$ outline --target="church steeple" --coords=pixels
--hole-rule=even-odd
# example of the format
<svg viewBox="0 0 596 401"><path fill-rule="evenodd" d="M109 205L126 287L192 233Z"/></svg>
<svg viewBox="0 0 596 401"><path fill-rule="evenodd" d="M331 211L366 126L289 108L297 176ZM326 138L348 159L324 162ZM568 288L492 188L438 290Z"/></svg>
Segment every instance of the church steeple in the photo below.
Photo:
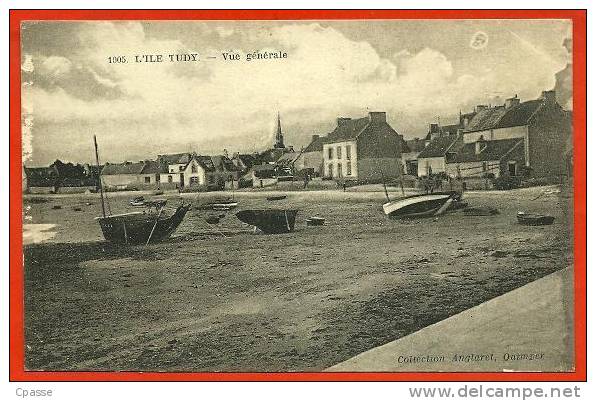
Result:
<svg viewBox="0 0 596 401"><path fill-rule="evenodd" d="M283 140L283 135L281 127L280 115L278 111L278 113L276 138L275 141L274 148L278 148L281 149L285 148L285 146Z"/></svg>

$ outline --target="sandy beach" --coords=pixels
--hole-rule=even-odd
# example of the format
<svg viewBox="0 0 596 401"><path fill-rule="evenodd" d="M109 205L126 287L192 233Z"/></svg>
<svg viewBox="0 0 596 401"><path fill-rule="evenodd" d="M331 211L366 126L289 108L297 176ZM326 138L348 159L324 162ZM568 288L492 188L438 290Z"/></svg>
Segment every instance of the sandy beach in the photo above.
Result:
<svg viewBox="0 0 596 401"><path fill-rule="evenodd" d="M377 187L342 190L288 191L286 200L266 202L266 191L238 191L234 195L241 208L287 207L300 209L294 233L279 235L258 235L229 212L216 227L205 223L206 212L192 209L169 242L132 247L116 247L104 241L95 218L101 213L98 195L24 196L25 224L32 224L30 232L44 232L38 242L31 233L25 248L25 314L26 368L36 370L252 371L320 371L374 347L388 343L572 264L572 209L568 188L540 187L507 191L467 192L464 199L472 206L494 206L501 214L484 217L464 216L460 210L437 218L402 221L388 219L382 212L383 192ZM553 226L533 227L517 225L516 214L519 210L555 215ZM131 211L128 201L132 194L109 194L112 213ZM186 202L206 202L222 193L182 194ZM305 218L316 215L328 219L323 227L306 227ZM173 207L179 202L178 193L165 195ZM392 189L392 198L402 193Z"/></svg>

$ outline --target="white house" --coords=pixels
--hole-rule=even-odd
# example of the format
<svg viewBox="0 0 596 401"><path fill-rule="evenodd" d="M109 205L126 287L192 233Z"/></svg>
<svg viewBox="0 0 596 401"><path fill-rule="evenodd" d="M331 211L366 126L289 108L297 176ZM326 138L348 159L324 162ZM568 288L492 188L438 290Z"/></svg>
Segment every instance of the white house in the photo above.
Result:
<svg viewBox="0 0 596 401"><path fill-rule="evenodd" d="M436 137L430 141L422 151L418 155L417 172L419 177L426 176L433 174L442 173L446 172L447 157L448 153L456 153L461 144L461 136L454 134L444 136Z"/></svg>
<svg viewBox="0 0 596 401"><path fill-rule="evenodd" d="M337 128L324 139L323 147L323 173L327 178L364 181L377 181L383 178L396 178L401 176L402 169L401 160L401 146L404 139L386 122L386 112L370 112L368 116L356 119L346 118L337 118Z"/></svg>
<svg viewBox="0 0 596 401"><path fill-rule="evenodd" d="M207 167L202 164L196 154L188 153L180 153L182 154L161 155L157 156L160 164L160 186L165 187L174 187L181 188L198 185L207 185Z"/></svg>

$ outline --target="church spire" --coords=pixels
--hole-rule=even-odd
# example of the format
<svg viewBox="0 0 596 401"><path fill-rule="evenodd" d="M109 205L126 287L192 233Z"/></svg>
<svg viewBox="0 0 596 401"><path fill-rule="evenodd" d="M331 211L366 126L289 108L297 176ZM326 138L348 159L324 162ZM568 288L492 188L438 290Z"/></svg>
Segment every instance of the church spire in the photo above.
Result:
<svg viewBox="0 0 596 401"><path fill-rule="evenodd" d="M276 139L275 140L274 148L285 148L283 140L283 135L281 127L280 115L278 111Z"/></svg>

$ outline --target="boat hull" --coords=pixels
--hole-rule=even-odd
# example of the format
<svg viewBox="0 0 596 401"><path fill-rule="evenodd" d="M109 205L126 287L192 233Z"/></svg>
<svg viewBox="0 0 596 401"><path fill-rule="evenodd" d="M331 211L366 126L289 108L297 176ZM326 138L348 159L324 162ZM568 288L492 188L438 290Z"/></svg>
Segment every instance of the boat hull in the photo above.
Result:
<svg viewBox="0 0 596 401"><path fill-rule="evenodd" d="M553 224L555 218L552 216L543 215L525 214L518 214L517 217L518 223L522 225L535 226L549 225Z"/></svg>
<svg viewBox="0 0 596 401"><path fill-rule="evenodd" d="M188 206L179 206L171 216L159 216L154 213L149 214L139 213L102 217L97 219L105 239L113 243L123 245L129 245L144 244L148 242L158 242L168 238L176 229L182 221L188 210Z"/></svg>
<svg viewBox="0 0 596 401"><path fill-rule="evenodd" d="M446 192L442 193L415 195L407 197L383 204L383 210L388 216L394 218L402 218L425 217L434 216L451 198L452 202L448 205L448 209L452 209L457 208L457 205L460 200L460 195L455 192Z"/></svg>
<svg viewBox="0 0 596 401"><path fill-rule="evenodd" d="M266 234L276 234L292 232L294 229L296 217L298 210L290 209L263 209L259 210L243 210L236 213L237 218L243 222L252 225L256 227Z"/></svg>
<svg viewBox="0 0 596 401"><path fill-rule="evenodd" d="M269 196L265 199L269 201L274 201L286 199L287 197L287 195L275 195L273 196Z"/></svg>
<svg viewBox="0 0 596 401"><path fill-rule="evenodd" d="M311 217L306 219L306 222L308 226L321 226L325 224L325 220L324 218L316 217Z"/></svg>

